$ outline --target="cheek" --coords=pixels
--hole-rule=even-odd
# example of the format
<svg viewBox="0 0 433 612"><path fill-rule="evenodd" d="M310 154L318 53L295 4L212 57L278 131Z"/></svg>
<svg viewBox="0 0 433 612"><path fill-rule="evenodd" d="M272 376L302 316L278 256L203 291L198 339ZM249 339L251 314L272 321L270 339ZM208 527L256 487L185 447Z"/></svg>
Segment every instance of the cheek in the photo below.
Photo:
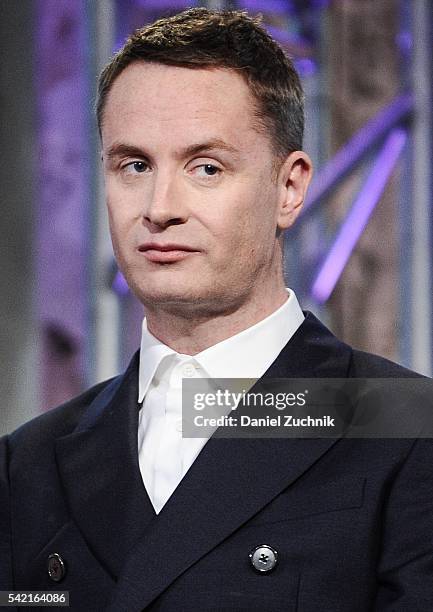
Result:
<svg viewBox="0 0 433 612"><path fill-rule="evenodd" d="M220 261L225 268L227 267L227 261L231 261L230 266L236 266L238 264L242 267L248 266L248 263L254 266L254 260L266 258L270 245L270 241L267 237L269 232L263 228L263 224L259 222L251 210L247 209L242 215L226 215L224 218L224 224L219 224L213 233L213 237L216 259Z"/></svg>
<svg viewBox="0 0 433 612"><path fill-rule="evenodd" d="M110 228L111 231L117 233L115 234L123 233L131 222L133 222L137 215L134 211L132 204L124 194L116 193L116 189L112 189L107 192L106 200L108 216Z"/></svg>
<svg viewBox="0 0 433 612"><path fill-rule="evenodd" d="M246 242L256 250L266 248L275 237L276 218L275 209L275 194L264 189L258 185L256 191L249 192L249 197L244 200L240 209L240 213L237 217L237 221L233 223L233 227L235 227L239 240L244 243Z"/></svg>
<svg viewBox="0 0 433 612"><path fill-rule="evenodd" d="M118 177L109 175L105 180L105 193L108 212L109 217L117 224L122 224L139 216L140 212L140 204L144 199L143 189L139 189L130 185L124 185Z"/></svg>
<svg viewBox="0 0 433 612"><path fill-rule="evenodd" d="M123 251L126 255L127 248L129 243L128 239L129 231L123 215L119 214L119 209L108 207L108 217L110 234L114 252L117 259Z"/></svg>
<svg viewBox="0 0 433 612"><path fill-rule="evenodd" d="M113 238L119 234L121 226L120 219L118 218L119 216L116 211L111 208L112 207L108 207L108 219L110 231L110 233Z"/></svg>

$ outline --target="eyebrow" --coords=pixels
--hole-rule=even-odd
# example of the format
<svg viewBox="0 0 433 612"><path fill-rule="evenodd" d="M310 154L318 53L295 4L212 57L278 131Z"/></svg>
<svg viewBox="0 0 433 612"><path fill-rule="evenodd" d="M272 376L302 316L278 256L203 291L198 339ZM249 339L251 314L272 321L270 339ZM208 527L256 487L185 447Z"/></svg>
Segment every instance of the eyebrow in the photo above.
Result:
<svg viewBox="0 0 433 612"><path fill-rule="evenodd" d="M201 143L192 144L181 150L175 152L175 157L179 159L209 151L209 152L219 150L228 152L237 157L239 157L240 151L233 146L218 138L213 138ZM136 146L125 143L115 143L106 151L106 157L110 160L120 157L146 157L148 156L144 150Z"/></svg>
<svg viewBox="0 0 433 612"><path fill-rule="evenodd" d="M107 151L104 157L110 160L120 157L141 157L145 156L143 150L136 146L124 143L114 143Z"/></svg>
<svg viewBox="0 0 433 612"><path fill-rule="evenodd" d="M195 155L207 151L211 151L220 150L228 152L234 155L239 156L239 150L233 146L227 143L223 140L218 138L214 138L204 142L190 145L180 152L175 155L182 158L192 155Z"/></svg>

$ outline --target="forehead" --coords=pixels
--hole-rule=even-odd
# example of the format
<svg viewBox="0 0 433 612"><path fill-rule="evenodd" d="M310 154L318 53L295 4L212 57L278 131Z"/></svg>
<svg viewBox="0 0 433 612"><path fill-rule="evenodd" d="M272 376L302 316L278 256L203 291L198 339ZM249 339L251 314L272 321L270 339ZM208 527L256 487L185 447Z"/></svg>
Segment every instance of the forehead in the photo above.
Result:
<svg viewBox="0 0 433 612"><path fill-rule="evenodd" d="M218 137L228 137L239 142L258 136L254 124L254 99L244 79L234 70L222 68L201 68L195 69L151 63L135 62L127 67L115 80L108 94L103 114L102 133L104 145L109 141L127 138L131 135L146 136L147 141L164 133L169 134L171 140L190 134L192 138L200 132L212 130Z"/></svg>

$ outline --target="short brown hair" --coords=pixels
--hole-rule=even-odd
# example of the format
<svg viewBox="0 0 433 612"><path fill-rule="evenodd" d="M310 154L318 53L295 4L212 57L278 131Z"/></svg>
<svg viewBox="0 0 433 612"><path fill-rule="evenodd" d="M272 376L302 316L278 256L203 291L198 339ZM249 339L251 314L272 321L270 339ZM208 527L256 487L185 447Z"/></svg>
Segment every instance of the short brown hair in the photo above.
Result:
<svg viewBox="0 0 433 612"><path fill-rule="evenodd" d="M260 25L261 17L252 18L244 11L212 11L205 8L192 8L171 17L164 18L137 30L129 37L121 50L117 52L102 72L99 79L96 109L99 130L102 126L104 106L113 82L125 68L133 62L144 61L193 68L220 67L238 70L245 79L256 102L255 116L258 120L259 129L269 135L277 157L284 157L292 151L302 148L304 122L303 95L299 77L291 61L280 47Z"/></svg>

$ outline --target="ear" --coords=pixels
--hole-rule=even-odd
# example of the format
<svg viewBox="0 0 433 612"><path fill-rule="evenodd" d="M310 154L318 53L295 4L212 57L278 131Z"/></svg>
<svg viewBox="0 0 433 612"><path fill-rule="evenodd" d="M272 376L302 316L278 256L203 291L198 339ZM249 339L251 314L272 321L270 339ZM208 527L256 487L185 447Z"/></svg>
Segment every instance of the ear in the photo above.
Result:
<svg viewBox="0 0 433 612"><path fill-rule="evenodd" d="M277 226L279 230L284 230L292 226L301 211L307 189L311 180L313 171L312 162L309 156L302 151L296 151L289 154L289 155L280 168L277 179L277 183L279 187L279 201L277 221Z"/></svg>

